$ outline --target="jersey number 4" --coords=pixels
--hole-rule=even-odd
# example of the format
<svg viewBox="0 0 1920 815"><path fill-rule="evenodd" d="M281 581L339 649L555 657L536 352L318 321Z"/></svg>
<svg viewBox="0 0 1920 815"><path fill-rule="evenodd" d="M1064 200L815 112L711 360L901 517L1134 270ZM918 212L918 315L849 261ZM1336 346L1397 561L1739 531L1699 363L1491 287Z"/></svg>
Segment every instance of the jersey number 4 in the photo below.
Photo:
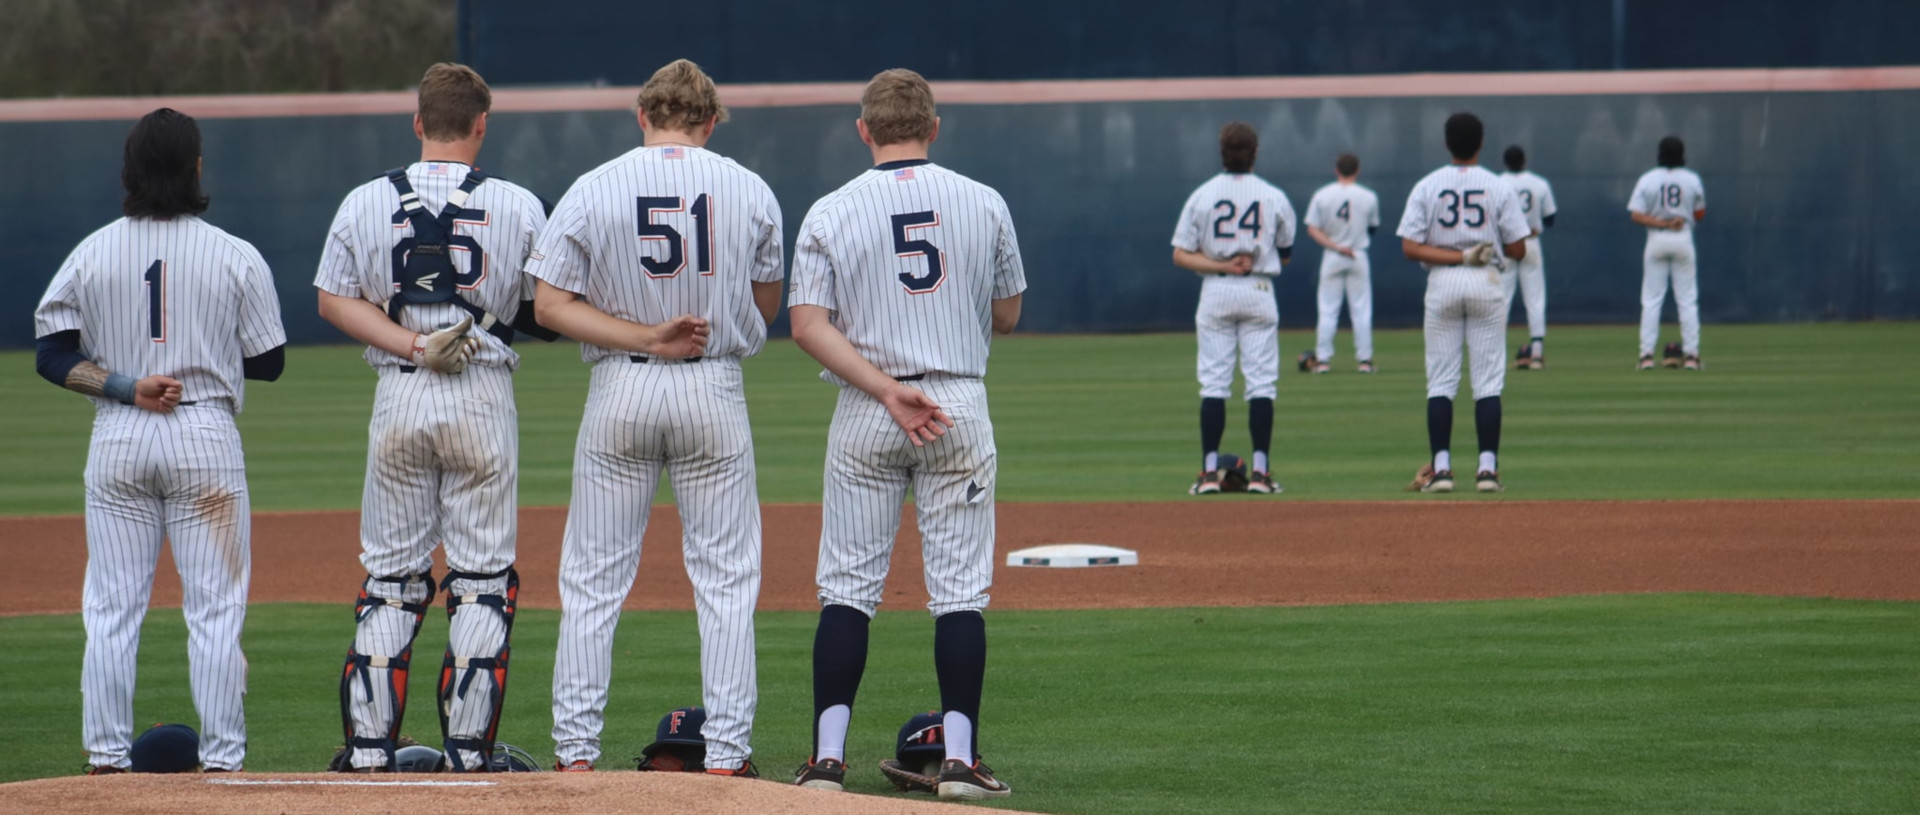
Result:
<svg viewBox="0 0 1920 815"><path fill-rule="evenodd" d="M1224 207L1224 213L1217 216L1213 221L1213 238L1229 240L1236 238L1238 231L1251 231L1255 240L1259 239L1262 230L1260 201L1252 202L1236 221L1235 217L1238 212L1237 206L1231 201L1224 199L1216 202L1212 210L1218 214Z"/></svg>
<svg viewBox="0 0 1920 815"><path fill-rule="evenodd" d="M898 279L910 294L923 294L937 290L944 280L944 253L926 239L912 239L911 230L940 225L941 219L936 210L891 215L893 244L898 258L924 257L926 269L923 275L911 271L898 273Z"/></svg>
<svg viewBox="0 0 1920 815"><path fill-rule="evenodd" d="M637 233L643 241L665 241L668 248L667 257L663 260L643 255L641 262L648 277L658 279L676 277L686 266L686 241L679 231L669 224L655 222L655 214L688 211L693 221L695 266L699 274L709 276L714 275L711 255L712 231L710 197L704 193L696 197L689 211L683 197L637 197L638 218Z"/></svg>

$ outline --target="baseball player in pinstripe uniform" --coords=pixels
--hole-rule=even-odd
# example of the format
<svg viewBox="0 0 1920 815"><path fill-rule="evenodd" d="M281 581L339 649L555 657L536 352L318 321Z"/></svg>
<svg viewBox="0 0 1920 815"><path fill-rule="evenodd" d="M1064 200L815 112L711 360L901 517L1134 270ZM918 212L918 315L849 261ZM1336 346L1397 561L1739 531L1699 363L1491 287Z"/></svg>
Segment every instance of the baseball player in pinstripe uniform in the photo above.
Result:
<svg viewBox="0 0 1920 815"><path fill-rule="evenodd" d="M1373 373L1372 314L1369 249L1372 235L1379 225L1379 199L1373 191L1357 183L1360 165L1358 157L1350 153L1339 156L1336 161L1337 180L1315 192L1308 205L1304 220L1310 237L1326 250L1322 255L1318 293L1317 343L1313 363L1314 373L1329 373L1342 298L1347 302L1359 373Z"/></svg>
<svg viewBox="0 0 1920 815"><path fill-rule="evenodd" d="M510 346L516 327L550 339L531 321L531 281L519 272L545 219L541 201L529 191L472 167L485 137L491 97L485 82L465 65L432 65L421 81L414 130L422 145L420 161L361 185L346 196L330 229L315 279L321 316L366 346L365 359L378 375L361 512L362 562L368 573L355 606L356 632L340 681L343 729L351 755L341 766L364 772L391 771L406 700L413 641L436 593L431 554L443 542L449 571L444 578L450 641L438 675L436 704L450 766L459 771L484 771L492 755L508 671L510 631L516 607L517 414L511 377L519 358Z"/></svg>
<svg viewBox="0 0 1920 815"><path fill-rule="evenodd" d="M1546 306L1547 298L1540 238L1545 229L1553 225L1557 209L1551 186L1544 178L1528 170L1525 150L1518 145L1511 145L1504 152L1503 159L1508 171L1499 176L1515 193L1530 231L1524 256L1518 263L1516 273L1502 276L1510 314L1512 298L1516 288L1522 293L1526 307L1530 340L1516 357L1516 369L1540 370L1544 368L1544 341L1546 333Z"/></svg>
<svg viewBox="0 0 1920 815"><path fill-rule="evenodd" d="M1224 171L1207 180L1188 197L1172 239L1174 264L1204 278L1195 318L1198 341L1197 367L1201 399L1202 470L1189 494L1219 493L1225 473L1217 464L1237 357L1244 380L1253 458L1247 491L1272 494L1283 490L1270 474L1269 454L1279 363L1277 306L1273 282L1290 257L1296 229L1294 212L1284 192L1252 173L1259 139L1251 126L1235 121L1223 127L1219 140Z"/></svg>
<svg viewBox="0 0 1920 815"><path fill-rule="evenodd" d="M703 147L726 114L712 80L691 61L678 60L656 71L640 92L638 118L645 144L582 176L562 198L527 270L539 279L536 304L543 323L581 341L583 359L594 367L577 443L572 496L561 562L560 590L563 615L553 680L553 731L559 770L590 771L599 757L611 676L613 637L622 604L631 590L655 491L663 470L670 477L683 524L683 558L696 595L703 685L707 773L752 777L750 739L757 698L754 610L760 584L761 532L753 449L740 362L760 351L779 306L783 262L781 210L769 188L756 174Z"/></svg>
<svg viewBox="0 0 1920 815"><path fill-rule="evenodd" d="M1692 236L1694 227L1705 215L1704 187L1699 176L1685 167L1684 143L1678 136L1663 137L1658 147L1658 166L1639 177L1627 207L1632 221L1648 229L1644 253L1639 370L1654 368L1653 351L1659 339L1660 317L1670 282L1681 328L1685 369L1701 370L1697 267L1697 257Z"/></svg>
<svg viewBox="0 0 1920 815"><path fill-rule="evenodd" d="M846 731L867 656L868 624L879 603L906 493L912 488L921 532L946 748L935 790L945 800L1005 797L1011 790L980 761L976 750L986 653L984 617L993 570L997 454L984 384L991 334L1011 332L1018 321L1025 277L1011 215L998 192L928 160L939 126L931 88L918 73L894 68L876 75L864 90L857 128L876 165L815 204L798 232L789 303L796 342L826 368L823 377L841 387L828 439L817 583L823 607L813 648L815 752L795 775L800 786L836 790L844 785Z"/></svg>
<svg viewBox="0 0 1920 815"><path fill-rule="evenodd" d="M85 473L87 560L84 594L83 735L91 775L129 770L134 719L135 655L163 539L170 541L183 589L183 610L189 633L190 683L201 726L199 761L206 770L240 770L247 746L243 706L247 668L240 641L250 579L250 511L241 440L233 419L243 405L244 379L277 380L284 365L285 336L270 270L255 248L200 219L209 204L199 185L201 136L194 119L168 108L144 116L127 137L123 172L125 216L93 233L75 249L57 273L35 312L38 372L52 383L88 396L97 409Z"/></svg>
<svg viewBox="0 0 1920 815"><path fill-rule="evenodd" d="M1428 390L1427 419L1432 459L1411 486L1426 492L1450 492L1454 486L1449 450L1453 418L1453 401L1461 379L1462 341L1471 355L1472 385L1480 450L1475 486L1484 493L1503 490L1496 465L1502 416L1500 399L1506 366L1505 327L1509 306L1501 276L1510 275L1500 257L1522 260L1530 231L1513 190L1477 163L1483 140L1483 125L1472 113L1456 113L1445 122L1445 141L1453 161L1424 177L1411 192L1398 231L1406 258L1420 262L1427 270L1424 329Z"/></svg>

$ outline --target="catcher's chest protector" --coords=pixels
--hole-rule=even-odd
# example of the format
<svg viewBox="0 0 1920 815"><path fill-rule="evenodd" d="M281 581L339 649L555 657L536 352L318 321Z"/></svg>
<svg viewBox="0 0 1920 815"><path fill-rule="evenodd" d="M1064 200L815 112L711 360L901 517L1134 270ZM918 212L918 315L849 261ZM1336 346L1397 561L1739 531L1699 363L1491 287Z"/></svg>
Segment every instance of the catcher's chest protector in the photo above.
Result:
<svg viewBox="0 0 1920 815"><path fill-rule="evenodd" d="M393 266L400 270L395 281L396 291L388 301L387 315L396 322L405 306L420 304L454 303L473 315L475 324L510 345L513 338L513 329L489 312L465 299L458 292L458 272L452 263L451 252L458 241L471 239L454 237L453 226L474 190L490 177L480 170L470 170L458 188L451 194L437 217L429 215L407 178L405 167L391 171L385 176L399 194L402 209L412 226L414 235L395 244L393 251Z"/></svg>

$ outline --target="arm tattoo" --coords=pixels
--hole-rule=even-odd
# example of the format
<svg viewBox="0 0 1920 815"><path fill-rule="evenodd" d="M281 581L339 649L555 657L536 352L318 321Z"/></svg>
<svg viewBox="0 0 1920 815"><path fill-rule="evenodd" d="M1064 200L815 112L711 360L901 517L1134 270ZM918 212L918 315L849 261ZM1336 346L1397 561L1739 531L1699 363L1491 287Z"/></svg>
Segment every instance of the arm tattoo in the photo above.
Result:
<svg viewBox="0 0 1920 815"><path fill-rule="evenodd" d="M67 389L92 397L102 397L110 373L90 361L84 361L74 366L67 375L64 385Z"/></svg>

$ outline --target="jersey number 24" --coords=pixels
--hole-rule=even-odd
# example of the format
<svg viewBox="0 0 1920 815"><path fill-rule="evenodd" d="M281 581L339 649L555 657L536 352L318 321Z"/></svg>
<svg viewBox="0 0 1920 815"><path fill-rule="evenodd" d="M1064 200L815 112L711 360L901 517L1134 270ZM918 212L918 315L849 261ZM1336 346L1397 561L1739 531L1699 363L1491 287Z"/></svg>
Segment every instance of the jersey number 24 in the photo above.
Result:
<svg viewBox="0 0 1920 815"><path fill-rule="evenodd" d="M1219 214L1224 207L1224 213L1217 216L1212 223L1213 227L1212 234L1215 239L1230 240L1236 238L1238 231L1251 231L1255 240L1259 239L1262 231L1261 212L1261 205L1259 201L1251 202L1236 221L1238 209L1233 201L1222 199L1214 204L1213 211Z"/></svg>

